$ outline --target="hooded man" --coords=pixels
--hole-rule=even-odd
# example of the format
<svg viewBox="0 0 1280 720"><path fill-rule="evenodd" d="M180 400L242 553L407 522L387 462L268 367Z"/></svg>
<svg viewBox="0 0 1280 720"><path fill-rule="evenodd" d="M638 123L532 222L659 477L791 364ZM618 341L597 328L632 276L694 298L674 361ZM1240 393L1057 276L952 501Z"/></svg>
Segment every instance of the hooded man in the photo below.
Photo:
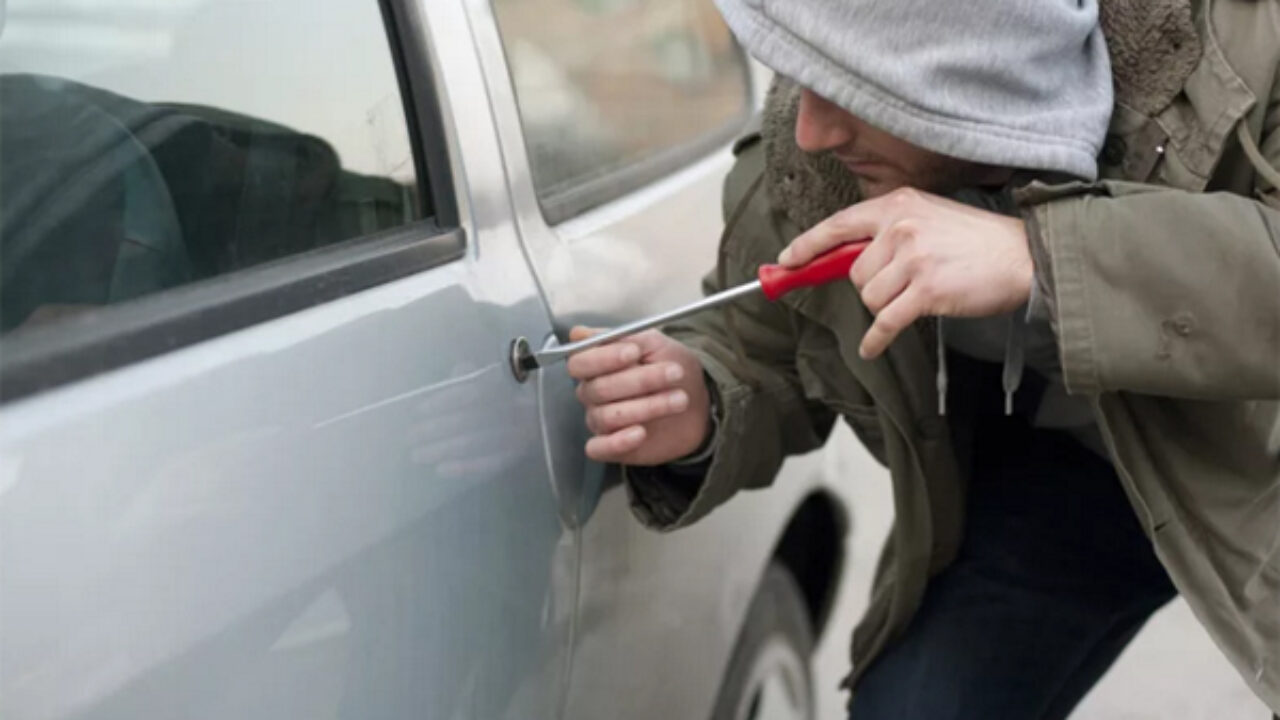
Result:
<svg viewBox="0 0 1280 720"><path fill-rule="evenodd" d="M724 196L726 226L719 263L706 282L708 292L749 280L760 263L800 264L846 241L874 238L845 282L795 293L776 303L747 298L728 310L580 354L569 361L593 434L586 451L597 460L622 463L636 515L650 527L668 531L694 522L740 489L769 485L785 455L818 448L839 415L894 477L895 523L877 571L871 605L852 638L851 718L1064 718L1155 610L1179 592L1250 687L1275 711L1280 705L1280 253L1280 3L1248 0L1054 0L1012 0L975 4L901 0L717 0L729 25L749 52L794 83L772 89L762 132L740 140Z"/></svg>

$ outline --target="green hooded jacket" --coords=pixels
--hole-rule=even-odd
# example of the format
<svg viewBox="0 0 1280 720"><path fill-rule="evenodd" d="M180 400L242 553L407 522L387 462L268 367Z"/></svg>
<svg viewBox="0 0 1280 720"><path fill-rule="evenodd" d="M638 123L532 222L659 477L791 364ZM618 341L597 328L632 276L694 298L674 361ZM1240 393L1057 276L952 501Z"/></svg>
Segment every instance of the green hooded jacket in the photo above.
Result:
<svg viewBox="0 0 1280 720"><path fill-rule="evenodd" d="M1254 692L1274 711L1280 712L1280 221L1280 2L1272 0L1104 0L1101 9L1115 77L1116 106L1096 183L1030 184L1013 193L1026 222L1040 290L1048 306L1067 392L1089 398L1096 423L1139 520L1182 596ZM777 303L747 298L723 313L707 313L666 330L697 352L719 398L717 448L705 476L692 479L663 467L624 469L636 516L654 529L671 530L694 522L741 489L769 486L785 456L814 450L825 441L837 417L844 419L894 478L895 523L877 570L870 608L853 634L851 686L892 639L907 627L930 577L953 561L963 532L966 440L960 412L938 413L936 336L929 320L899 337L884 356L871 362L858 357L858 342L872 320L851 284L841 283L794 293ZM857 198L831 159L802 155L791 142L781 92L774 92L762 132L740 139L724 192L726 227L719 265L704 283L707 293L755 278L755 272L807 227Z"/></svg>

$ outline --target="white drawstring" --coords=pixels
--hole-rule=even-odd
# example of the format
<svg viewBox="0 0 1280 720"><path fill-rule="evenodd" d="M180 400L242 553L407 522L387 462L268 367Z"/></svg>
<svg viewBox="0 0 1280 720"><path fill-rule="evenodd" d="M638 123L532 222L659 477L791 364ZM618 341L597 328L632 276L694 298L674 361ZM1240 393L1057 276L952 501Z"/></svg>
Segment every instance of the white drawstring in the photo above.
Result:
<svg viewBox="0 0 1280 720"><path fill-rule="evenodd" d="M1015 312L1010 314L1009 321L1009 331L1007 336L1002 377L1002 384L1005 396L1005 415L1012 415L1014 395L1020 386L1024 372L1025 360L1025 342L1027 323L1026 313Z"/></svg>
<svg viewBox="0 0 1280 720"><path fill-rule="evenodd" d="M939 315L936 319L936 336L937 368L936 381L938 400L938 413L941 417L946 415L948 379L947 357L943 325L944 318Z"/></svg>

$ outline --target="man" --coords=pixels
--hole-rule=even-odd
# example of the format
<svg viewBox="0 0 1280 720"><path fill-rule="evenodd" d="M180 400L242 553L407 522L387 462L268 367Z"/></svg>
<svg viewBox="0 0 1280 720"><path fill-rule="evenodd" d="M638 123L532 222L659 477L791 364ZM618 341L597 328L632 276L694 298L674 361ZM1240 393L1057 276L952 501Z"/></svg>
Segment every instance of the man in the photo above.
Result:
<svg viewBox="0 0 1280 720"><path fill-rule="evenodd" d="M663 531L693 523L739 489L768 485L785 455L815 449L840 415L893 474L896 519L877 574L871 606L852 639L852 718L1064 718L1155 609L1179 592L1256 694L1275 711L1280 706L1280 277L1280 3L1245 0L1103 0L1101 11L1114 83L1097 83L1101 61L1090 2L1021 0L981 4L859 0L768 3L720 0L725 17L751 54L801 85L792 131L775 92L762 137L743 140L725 190L726 236L709 291L750 279L762 262L801 263L842 242L874 237L846 283L800 292L775 304L758 299L571 359L593 434L586 451L597 460L623 463L637 516ZM1111 103L1109 84L1116 94L1095 182L1092 162Z"/></svg>

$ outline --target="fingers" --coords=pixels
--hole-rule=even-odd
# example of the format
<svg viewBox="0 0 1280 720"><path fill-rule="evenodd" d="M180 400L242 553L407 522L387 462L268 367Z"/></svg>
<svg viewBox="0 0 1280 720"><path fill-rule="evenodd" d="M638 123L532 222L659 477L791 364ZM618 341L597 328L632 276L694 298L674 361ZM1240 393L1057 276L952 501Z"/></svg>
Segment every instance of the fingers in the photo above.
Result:
<svg viewBox="0 0 1280 720"><path fill-rule="evenodd" d="M796 267L806 264L816 257L845 243L876 236L879 224L878 218L866 210L864 203L846 209L826 219L798 237L779 255L778 262L786 267Z"/></svg>
<svg viewBox="0 0 1280 720"><path fill-rule="evenodd" d="M877 314L874 322L863 337L859 350L860 356L867 360L880 356L896 337L927 311L920 293L912 287L908 287Z"/></svg>
<svg viewBox="0 0 1280 720"><path fill-rule="evenodd" d="M859 285L862 301L870 312L877 315L896 298L906 290L912 279L911 266L900 258L889 263L864 282L860 283L855 279L855 285Z"/></svg>
<svg viewBox="0 0 1280 720"><path fill-rule="evenodd" d="M576 391L578 399L585 408L586 425L592 435L585 447L587 456L599 462L657 464L686 454L705 438L708 423L707 394L700 375L692 376L699 364L691 351L658 331L646 331L609 344L578 352L568 359L569 374L580 381ZM569 336L575 341L591 337L594 333L588 328L574 328Z"/></svg>
<svg viewBox="0 0 1280 720"><path fill-rule="evenodd" d="M656 364L632 367L622 371L598 376L579 385L577 391L578 398L583 404L588 406L605 404L649 395L670 389L685 376L684 370L678 363L654 363Z"/></svg>
<svg viewBox="0 0 1280 720"><path fill-rule="evenodd" d="M647 436L647 430L642 426L634 426L606 435L593 437L587 442L585 450L588 457L595 461L607 463L622 462L627 456L641 447Z"/></svg>
<svg viewBox="0 0 1280 720"><path fill-rule="evenodd" d="M923 194L911 188L903 188L884 196L863 202L840 211L823 221L795 239L779 256L778 263L788 267L796 267L804 264L839 245L868 238L878 238L884 230L892 225L895 219L901 217L913 206L921 202ZM872 250L869 246L863 257Z"/></svg>
<svg viewBox="0 0 1280 720"><path fill-rule="evenodd" d="M877 237L869 243L851 267L849 277L852 283L860 290L867 284L869 280L890 263L894 254L894 246L882 237Z"/></svg>
<svg viewBox="0 0 1280 720"><path fill-rule="evenodd" d="M641 348L637 344L627 341L620 341L579 352L571 356L567 362L567 369L570 376L577 380L584 381L625 370L637 364L642 356Z"/></svg>
<svg viewBox="0 0 1280 720"><path fill-rule="evenodd" d="M674 342L658 331L645 331L611 343L579 352L570 357L567 363L567 368L571 377L578 380L587 380L606 374L618 372L634 365L644 357L655 353ZM574 342L592 337L602 331L578 326L570 330L570 341Z"/></svg>
<svg viewBox="0 0 1280 720"><path fill-rule="evenodd" d="M634 425L639 425L680 413L689 407L689 395L681 389L670 392L655 394L635 399L590 407L585 415L588 428L594 435L607 435Z"/></svg>

